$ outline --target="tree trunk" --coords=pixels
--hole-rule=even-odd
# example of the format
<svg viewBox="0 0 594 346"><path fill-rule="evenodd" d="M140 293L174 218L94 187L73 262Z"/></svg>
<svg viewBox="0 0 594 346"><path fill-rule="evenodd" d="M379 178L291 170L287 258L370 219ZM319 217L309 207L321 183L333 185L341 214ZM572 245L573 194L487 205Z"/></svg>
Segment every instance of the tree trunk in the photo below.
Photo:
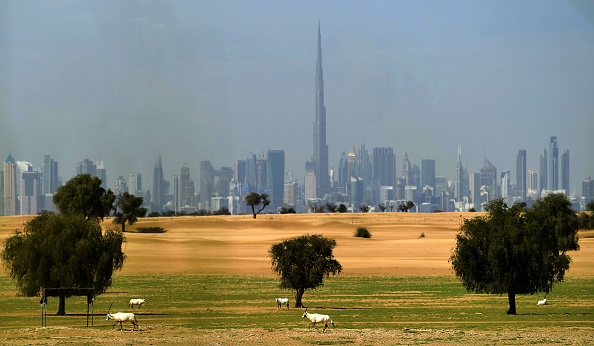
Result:
<svg viewBox="0 0 594 346"><path fill-rule="evenodd" d="M66 315L65 314L65 298L67 298L63 295L60 295L59 298L59 306L58 310L57 315L62 316Z"/></svg>
<svg viewBox="0 0 594 346"><path fill-rule="evenodd" d="M516 306L515 297L515 293L511 292L508 292L509 309L507 312L507 314L516 314Z"/></svg>
<svg viewBox="0 0 594 346"><path fill-rule="evenodd" d="M256 214L254 206L253 205L251 206L252 210L253 218L256 219Z"/></svg>
<svg viewBox="0 0 594 346"><path fill-rule="evenodd" d="M301 308L303 307L302 300L303 295L305 291L305 289L300 288L295 290L296 291L295 296L295 308Z"/></svg>

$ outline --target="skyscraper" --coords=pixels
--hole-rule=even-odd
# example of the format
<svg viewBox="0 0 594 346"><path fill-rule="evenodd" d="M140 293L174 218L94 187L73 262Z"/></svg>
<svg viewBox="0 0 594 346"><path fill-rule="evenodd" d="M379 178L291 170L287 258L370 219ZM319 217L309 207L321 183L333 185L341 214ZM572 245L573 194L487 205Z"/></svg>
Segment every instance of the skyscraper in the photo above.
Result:
<svg viewBox="0 0 594 346"><path fill-rule="evenodd" d="M141 173L133 173L129 174L129 179L128 192L131 194L137 194L137 191L142 190L142 177Z"/></svg>
<svg viewBox="0 0 594 346"><path fill-rule="evenodd" d="M17 215L17 165L15 160L11 154L9 154L4 163L4 215L9 216L13 215Z"/></svg>
<svg viewBox="0 0 594 346"><path fill-rule="evenodd" d="M285 162L285 154L284 150L268 150L266 157L267 186L266 191L268 193L271 203L275 207L279 207L283 205L284 193L284 184Z"/></svg>
<svg viewBox="0 0 594 346"><path fill-rule="evenodd" d="M582 198L584 199L584 203L583 208L584 209L587 204L594 201L594 180L592 179L591 179L590 175L587 175L582 182Z"/></svg>
<svg viewBox="0 0 594 346"><path fill-rule="evenodd" d="M44 195L48 194L52 194L56 192L59 183L58 172L58 162L52 159L50 155L44 155L43 185L42 183L43 188L43 193Z"/></svg>
<svg viewBox="0 0 594 346"><path fill-rule="evenodd" d="M314 150L312 161L315 167L316 198L323 198L325 194L329 192L329 185L328 146L326 140L326 110L324 102L324 85L322 63L321 32L319 24L318 31L318 39L315 84L315 120L313 128L314 132L313 144Z"/></svg>
<svg viewBox="0 0 594 346"><path fill-rule="evenodd" d="M395 186L396 176L396 169L395 156L393 152L393 148L389 147L377 147L373 149L371 161L372 161L372 178L378 180L380 186Z"/></svg>
<svg viewBox="0 0 594 346"><path fill-rule="evenodd" d="M431 159L422 159L421 164L421 188L428 186L435 190L435 160Z"/></svg>
<svg viewBox="0 0 594 346"><path fill-rule="evenodd" d="M488 189L488 197L487 201L490 201L500 195L499 194L497 189L498 183L497 170L495 166L485 157L483 166L480 170L480 176L481 186L486 186Z"/></svg>
<svg viewBox="0 0 594 346"><path fill-rule="evenodd" d="M529 169L528 172L528 179L527 194L531 196L530 197L534 199L538 198L538 178L537 170L535 169Z"/></svg>
<svg viewBox="0 0 594 346"><path fill-rule="evenodd" d="M402 165L401 166L401 171L402 177L405 181L405 185L410 185L410 177L409 173L411 166L407 153L405 151L405 154Z"/></svg>
<svg viewBox="0 0 594 346"><path fill-rule="evenodd" d="M455 185L454 186L455 192L455 196L457 201L462 201L463 195L462 186L463 172L461 154L461 147L462 146L458 145L458 157L456 173Z"/></svg>
<svg viewBox="0 0 594 346"><path fill-rule="evenodd" d="M539 170L540 174L539 179L539 195L541 194L543 190L547 190L548 186L548 176L547 171L548 173L547 154L547 150L543 148L540 153L539 158Z"/></svg>
<svg viewBox="0 0 594 346"><path fill-rule="evenodd" d="M561 181L561 189L565 190L565 194L569 196L570 194L570 180L569 176L570 172L570 155L568 150L564 150L561 156L561 175L560 173Z"/></svg>
<svg viewBox="0 0 594 346"><path fill-rule="evenodd" d="M550 137L549 150L549 171L548 175L549 181L549 189L554 191L559 189L559 167L558 156L557 137L555 136Z"/></svg>
<svg viewBox="0 0 594 346"><path fill-rule="evenodd" d="M153 197L152 205L153 211L162 212L164 203L165 191L163 175L163 169L160 155L155 163L153 174L153 188L152 199Z"/></svg>
<svg viewBox="0 0 594 346"><path fill-rule="evenodd" d="M526 199L527 185L527 178L526 155L526 150L520 149L517 156L516 165L516 188L517 196L521 198L522 201Z"/></svg>

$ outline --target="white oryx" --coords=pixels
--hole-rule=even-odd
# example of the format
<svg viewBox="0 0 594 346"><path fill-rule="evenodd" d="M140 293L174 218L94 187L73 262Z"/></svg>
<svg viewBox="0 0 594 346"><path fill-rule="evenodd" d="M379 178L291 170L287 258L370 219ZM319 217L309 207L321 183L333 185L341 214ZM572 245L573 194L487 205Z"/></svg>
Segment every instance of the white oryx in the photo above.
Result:
<svg viewBox="0 0 594 346"><path fill-rule="evenodd" d="M286 305L288 311L289 309L289 299L287 298L275 298L276 302L277 302L278 310L281 310L282 305Z"/></svg>
<svg viewBox="0 0 594 346"><path fill-rule="evenodd" d="M312 314L307 312L307 306L306 309L302 317L303 318L307 317L310 321L311 321L310 326L314 327L316 323L319 323L324 322L324 326L323 333L325 333L325 331L328 326L328 322L332 323L333 327L335 327L334 323L328 315L317 314L317 313Z"/></svg>
<svg viewBox="0 0 594 346"><path fill-rule="evenodd" d="M130 313L118 312L114 314L110 314L110 310L112 305L113 305L113 301L109 309L106 317L106 321L111 320L109 319L116 321L112 327L112 329L118 323L120 323L120 329L121 331L123 327L121 322L125 322L129 321L131 322L133 326L133 331L137 326L138 328L138 322L134 314Z"/></svg>
<svg viewBox="0 0 594 346"><path fill-rule="evenodd" d="M141 306L141 305L145 303L145 299L130 299L129 306L130 308L134 308L134 305L138 305L139 310Z"/></svg>

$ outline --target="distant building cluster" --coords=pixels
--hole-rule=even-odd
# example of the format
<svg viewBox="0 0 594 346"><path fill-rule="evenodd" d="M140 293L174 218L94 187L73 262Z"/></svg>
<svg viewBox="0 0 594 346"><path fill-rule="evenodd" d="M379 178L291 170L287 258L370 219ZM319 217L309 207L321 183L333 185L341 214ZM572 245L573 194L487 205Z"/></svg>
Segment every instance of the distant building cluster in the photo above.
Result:
<svg viewBox="0 0 594 346"><path fill-rule="evenodd" d="M251 154L245 159L235 161L234 167L214 168L210 161L201 161L198 184L193 179L188 165L181 166L179 175L174 175L171 181L165 179L161 157L157 158L154 165L151 190L143 188L142 173L132 173L126 178L120 175L109 188L104 161L81 160L76 167L76 174L89 174L100 178L105 189L111 188L117 196L125 192L143 197L144 205L150 212L187 214L204 211L213 212L225 209L234 214L249 214L243 198L251 192L267 193L272 204L265 210L271 213L288 206L298 212L312 212L326 205L345 205L348 211L357 212L367 207L372 211L398 211L400 207L410 201L414 203L413 211L419 212L483 210L483 206L494 198L504 198L509 206L522 201L528 204L551 193L562 193L569 197L575 210L584 210L587 204L594 200L594 182L588 174L582 182L581 197L570 193L569 181L570 159L569 150L563 150L560 158L556 136L550 137L549 146L539 153L539 168L527 168L527 151L521 148L517 155L515 176L508 170L498 173L496 168L485 156L483 166L479 172L469 172L462 161L462 148L458 146L458 157L454 179L436 175L436 160L422 158L420 167L409 160L408 154L404 153L398 176L396 157L392 147L375 147L369 152L363 143L357 151L353 146L348 152L343 151L337 167L329 167L328 148L326 140L326 114L322 60L321 32L318 26L318 38L315 83L315 116L313 126L313 155L305 164L305 174L300 182L285 170L285 150L269 150L259 156ZM49 155L45 155L43 169L34 169L30 162L17 161L9 153L0 172L0 215L16 215L35 214L43 210L54 211L53 196L62 182L58 174L58 163Z"/></svg>

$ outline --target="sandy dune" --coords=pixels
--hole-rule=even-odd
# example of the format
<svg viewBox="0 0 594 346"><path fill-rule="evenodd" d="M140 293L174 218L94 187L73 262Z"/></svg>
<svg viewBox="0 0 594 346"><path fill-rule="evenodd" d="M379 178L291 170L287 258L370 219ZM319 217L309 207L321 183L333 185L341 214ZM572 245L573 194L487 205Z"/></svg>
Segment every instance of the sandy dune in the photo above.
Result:
<svg viewBox="0 0 594 346"><path fill-rule="evenodd" d="M320 234L336 239L335 257L343 266L343 275L452 275L448 260L462 218L467 218L477 215L473 213L441 213L425 214L403 213L378 213L358 214L330 214L260 215L254 220L250 215L240 216L181 217L171 218L146 218L127 228L124 251L127 257L122 273L154 273L225 274L258 275L273 276L268 250L272 244L304 234ZM567 275L594 275L594 231L580 232L580 251L570 253L574 261ZM16 229L21 229L28 217L0 217L0 243ZM153 234L133 232L140 227L163 227L168 232ZM373 234L371 239L355 238L353 234L357 227L365 227ZM107 219L103 225L114 228L119 227ZM6 275L2 268L0 274Z"/></svg>

